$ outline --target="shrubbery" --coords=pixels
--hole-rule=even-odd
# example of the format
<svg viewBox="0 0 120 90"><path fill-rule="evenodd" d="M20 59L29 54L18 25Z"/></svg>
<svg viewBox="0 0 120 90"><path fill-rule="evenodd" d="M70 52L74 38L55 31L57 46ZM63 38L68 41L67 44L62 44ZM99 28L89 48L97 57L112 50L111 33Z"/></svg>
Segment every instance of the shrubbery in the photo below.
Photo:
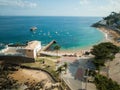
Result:
<svg viewBox="0 0 120 90"><path fill-rule="evenodd" d="M95 84L97 89L100 90L120 90L120 85L116 84L118 83L114 81L111 80L113 79L110 79L104 76L100 75L97 74L95 77Z"/></svg>
<svg viewBox="0 0 120 90"><path fill-rule="evenodd" d="M94 61L93 62L98 70L100 66L104 66L104 63L109 60L113 60L115 58L115 54L119 52L120 48L119 50L119 47L118 47L113 44L109 42L104 42L106 43L101 43L97 45L94 46L91 52L95 57Z"/></svg>

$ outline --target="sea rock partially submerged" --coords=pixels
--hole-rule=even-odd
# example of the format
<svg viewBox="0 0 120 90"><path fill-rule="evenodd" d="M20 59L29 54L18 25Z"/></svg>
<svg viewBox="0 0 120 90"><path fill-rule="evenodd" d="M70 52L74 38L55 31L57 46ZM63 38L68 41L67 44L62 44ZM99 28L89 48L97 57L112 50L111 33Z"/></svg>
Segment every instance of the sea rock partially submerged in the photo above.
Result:
<svg viewBox="0 0 120 90"><path fill-rule="evenodd" d="M32 31L37 30L37 27L33 26L35 27L31 27L30 30Z"/></svg>

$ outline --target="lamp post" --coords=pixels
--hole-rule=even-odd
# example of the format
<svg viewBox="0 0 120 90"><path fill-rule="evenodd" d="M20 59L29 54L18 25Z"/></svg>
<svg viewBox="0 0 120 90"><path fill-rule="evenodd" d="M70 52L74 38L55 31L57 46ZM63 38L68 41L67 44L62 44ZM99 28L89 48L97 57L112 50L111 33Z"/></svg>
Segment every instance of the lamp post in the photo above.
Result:
<svg viewBox="0 0 120 90"><path fill-rule="evenodd" d="M85 79L86 77L85 86L85 90L87 90L87 88L88 78L89 68L87 68L86 73Z"/></svg>

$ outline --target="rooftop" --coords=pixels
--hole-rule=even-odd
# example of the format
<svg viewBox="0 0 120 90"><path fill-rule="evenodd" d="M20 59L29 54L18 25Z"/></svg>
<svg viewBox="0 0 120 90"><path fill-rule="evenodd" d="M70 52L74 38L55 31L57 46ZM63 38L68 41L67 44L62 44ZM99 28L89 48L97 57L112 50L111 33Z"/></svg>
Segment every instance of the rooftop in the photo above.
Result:
<svg viewBox="0 0 120 90"><path fill-rule="evenodd" d="M36 46L37 45L41 42L39 41L30 41L32 42L28 42L28 44L25 48L25 49L29 49L33 50Z"/></svg>

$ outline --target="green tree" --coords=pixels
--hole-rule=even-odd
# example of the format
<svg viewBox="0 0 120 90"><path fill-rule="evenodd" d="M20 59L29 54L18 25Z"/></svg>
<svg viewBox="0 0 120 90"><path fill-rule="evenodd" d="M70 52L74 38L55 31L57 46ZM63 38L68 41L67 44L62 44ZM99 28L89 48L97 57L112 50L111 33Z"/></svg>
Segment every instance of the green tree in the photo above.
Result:
<svg viewBox="0 0 120 90"><path fill-rule="evenodd" d="M65 69L65 73L67 73L68 63L66 62L65 61L63 66Z"/></svg>
<svg viewBox="0 0 120 90"><path fill-rule="evenodd" d="M120 85L116 84L118 83L114 81L112 81L112 79L106 77L99 74L97 74L96 76L95 74L95 78L94 81L97 89L100 90L120 90Z"/></svg>
<svg viewBox="0 0 120 90"><path fill-rule="evenodd" d="M59 74L63 73L62 72L63 70L64 72L63 67L64 66L61 66L57 68L56 72Z"/></svg>
<svg viewBox="0 0 120 90"><path fill-rule="evenodd" d="M106 43L101 43L97 45L95 45L91 51L91 55L92 53L95 57L94 61L93 61L97 68L98 70L99 68L99 67L104 65L105 62L109 60L113 60L115 58L115 54L119 52L120 49L118 49L120 48L115 45L109 42L104 42Z"/></svg>
<svg viewBox="0 0 120 90"><path fill-rule="evenodd" d="M58 56L58 51L59 51L61 47L57 44L54 46L54 50L56 50Z"/></svg>
<svg viewBox="0 0 120 90"><path fill-rule="evenodd" d="M61 76L62 72L63 70L64 72L63 66L59 66L61 67L58 67L56 71L60 79L63 79L62 78ZM61 81L62 81L63 80L61 80Z"/></svg>
<svg viewBox="0 0 120 90"><path fill-rule="evenodd" d="M106 25L109 26L115 26L112 24L116 24L119 20L120 22L120 13L112 12L110 12L112 13L108 16L102 19L106 20ZM116 27L118 27L117 25Z"/></svg>

